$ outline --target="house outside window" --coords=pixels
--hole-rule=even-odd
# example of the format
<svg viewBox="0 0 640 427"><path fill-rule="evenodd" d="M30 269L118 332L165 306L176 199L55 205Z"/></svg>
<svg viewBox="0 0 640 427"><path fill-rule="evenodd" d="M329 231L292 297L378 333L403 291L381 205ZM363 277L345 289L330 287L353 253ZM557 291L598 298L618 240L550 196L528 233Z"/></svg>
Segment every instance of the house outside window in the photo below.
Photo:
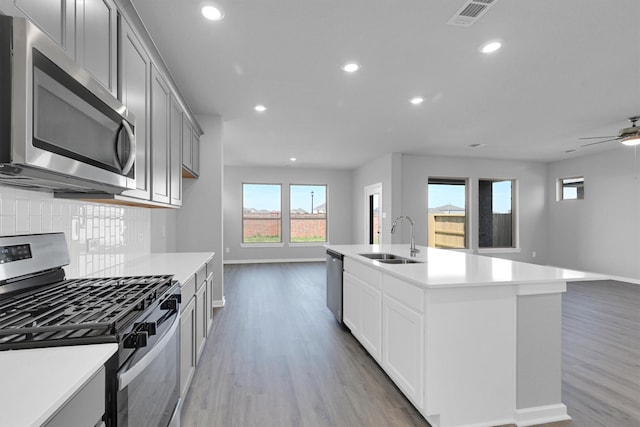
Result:
<svg viewBox="0 0 640 427"><path fill-rule="evenodd" d="M327 241L327 201L326 197L327 189L327 185L290 185L290 243L318 243Z"/></svg>
<svg viewBox="0 0 640 427"><path fill-rule="evenodd" d="M265 184L243 183L243 202L242 243L282 243L281 184Z"/></svg>
<svg viewBox="0 0 640 427"><path fill-rule="evenodd" d="M466 207L468 198L466 178L430 178L428 182L428 223L427 227L429 247L456 249L468 248L469 242L467 228L468 224Z"/></svg>
<svg viewBox="0 0 640 427"><path fill-rule="evenodd" d="M568 178L562 178L558 179L558 195L557 200L580 200L584 199L584 177L572 177Z"/></svg>
<svg viewBox="0 0 640 427"><path fill-rule="evenodd" d="M479 248L512 248L516 247L514 227L515 227L514 215L515 211L515 180L505 179L480 179L478 191L479 201L478 223L479 225Z"/></svg>

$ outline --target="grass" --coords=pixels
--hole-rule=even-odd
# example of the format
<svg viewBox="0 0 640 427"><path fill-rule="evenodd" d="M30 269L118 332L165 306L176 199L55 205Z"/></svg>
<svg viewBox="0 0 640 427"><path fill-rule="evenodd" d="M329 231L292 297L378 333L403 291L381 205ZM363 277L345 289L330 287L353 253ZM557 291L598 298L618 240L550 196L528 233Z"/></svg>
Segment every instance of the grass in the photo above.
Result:
<svg viewBox="0 0 640 427"><path fill-rule="evenodd" d="M255 236L248 236L244 238L243 243L281 243L281 236L263 236L257 235Z"/></svg>

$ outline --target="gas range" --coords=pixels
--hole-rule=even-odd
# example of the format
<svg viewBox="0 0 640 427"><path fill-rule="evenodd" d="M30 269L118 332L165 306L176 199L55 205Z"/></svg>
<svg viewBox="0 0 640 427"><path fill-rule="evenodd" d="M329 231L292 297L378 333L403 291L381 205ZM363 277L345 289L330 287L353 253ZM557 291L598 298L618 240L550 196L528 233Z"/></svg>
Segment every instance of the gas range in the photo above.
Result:
<svg viewBox="0 0 640 427"><path fill-rule="evenodd" d="M70 262L64 233L44 234L0 237L0 351L74 345L87 345L101 343L118 343L119 350L105 365L107 374L104 423L107 427L143 424L165 426L176 420L179 409L179 334L180 288L171 275L99 278L66 279L63 267ZM146 385L152 378L155 385L152 390ZM149 415L149 408L153 408L153 415ZM156 389L159 384L165 388Z"/></svg>

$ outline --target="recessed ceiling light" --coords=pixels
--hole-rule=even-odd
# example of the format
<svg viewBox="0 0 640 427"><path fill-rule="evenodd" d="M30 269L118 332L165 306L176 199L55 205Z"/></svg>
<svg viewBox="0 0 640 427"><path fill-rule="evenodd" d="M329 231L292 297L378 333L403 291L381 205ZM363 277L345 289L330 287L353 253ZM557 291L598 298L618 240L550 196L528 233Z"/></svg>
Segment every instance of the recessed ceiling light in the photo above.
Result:
<svg viewBox="0 0 640 427"><path fill-rule="evenodd" d="M480 48L480 52L485 53L490 53L494 52L498 50L502 47L502 43L499 41L492 41L482 45Z"/></svg>
<svg viewBox="0 0 640 427"><path fill-rule="evenodd" d="M213 4L206 4L201 8L201 12L204 17L209 20L216 21L222 20L224 16L222 9L218 6Z"/></svg>
<svg viewBox="0 0 640 427"><path fill-rule="evenodd" d="M469 148L477 148L485 146L487 144L479 143L473 143L466 146Z"/></svg>
<svg viewBox="0 0 640 427"><path fill-rule="evenodd" d="M410 100L411 105L412 104L415 105L419 105L423 103L424 99L421 97L415 97Z"/></svg>
<svg viewBox="0 0 640 427"><path fill-rule="evenodd" d="M360 66L358 63L354 62L350 62L343 65L342 68L345 72L350 73L356 72L360 67Z"/></svg>
<svg viewBox="0 0 640 427"><path fill-rule="evenodd" d="M295 162L297 159L295 157L291 157L290 160L291 162Z"/></svg>
<svg viewBox="0 0 640 427"><path fill-rule="evenodd" d="M254 107L255 111L259 112L263 112L267 110L267 107L263 105L259 104Z"/></svg>

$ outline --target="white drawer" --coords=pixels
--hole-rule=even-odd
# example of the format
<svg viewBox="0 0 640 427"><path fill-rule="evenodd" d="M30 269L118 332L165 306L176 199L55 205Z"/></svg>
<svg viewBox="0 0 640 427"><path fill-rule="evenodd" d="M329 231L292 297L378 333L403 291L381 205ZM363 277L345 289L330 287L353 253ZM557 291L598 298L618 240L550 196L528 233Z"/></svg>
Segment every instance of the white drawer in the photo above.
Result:
<svg viewBox="0 0 640 427"><path fill-rule="evenodd" d="M395 299L405 305L412 308L420 313L424 313L424 308L425 290L417 286L412 285L392 276L386 274L383 276L382 283L383 293Z"/></svg>
<svg viewBox="0 0 640 427"><path fill-rule="evenodd" d="M359 279L373 287L380 290L381 284L382 272L379 271L372 267L363 264L348 258L344 258L344 271L348 272L353 276Z"/></svg>

